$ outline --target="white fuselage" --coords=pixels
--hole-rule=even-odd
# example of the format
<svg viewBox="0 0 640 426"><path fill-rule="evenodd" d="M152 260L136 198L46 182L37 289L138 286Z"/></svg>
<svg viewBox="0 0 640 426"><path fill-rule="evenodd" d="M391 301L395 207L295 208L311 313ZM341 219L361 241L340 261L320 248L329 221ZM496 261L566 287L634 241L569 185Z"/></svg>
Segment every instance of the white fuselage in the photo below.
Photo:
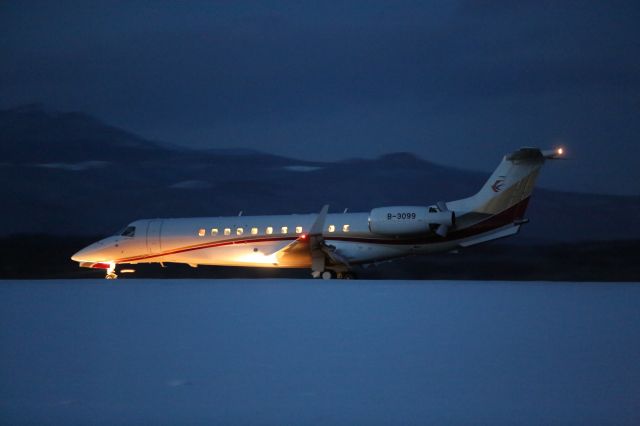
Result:
<svg viewBox="0 0 640 426"><path fill-rule="evenodd" d="M297 240L305 239L317 215L313 214L296 215L213 217L166 219L145 219L136 221L127 226L135 228L132 236L118 235L108 237L89 246L74 255L72 259L81 262L128 264L163 262L184 263L194 265L217 265L263 267L308 267L312 264L309 256L279 256L279 251ZM323 234L325 242L332 246L353 264L369 263L413 254L452 250L458 245L456 240L440 238L429 233L409 238L392 237L373 234L369 229L369 213L364 213L327 214Z"/></svg>

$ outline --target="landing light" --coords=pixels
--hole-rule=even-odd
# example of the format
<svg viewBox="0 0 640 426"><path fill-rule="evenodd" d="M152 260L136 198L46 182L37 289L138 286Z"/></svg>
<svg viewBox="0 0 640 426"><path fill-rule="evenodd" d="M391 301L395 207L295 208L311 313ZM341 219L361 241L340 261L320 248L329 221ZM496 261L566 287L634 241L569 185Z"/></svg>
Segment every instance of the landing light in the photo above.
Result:
<svg viewBox="0 0 640 426"><path fill-rule="evenodd" d="M558 148L557 151L557 155L562 155L564 153L564 149L562 148Z"/></svg>

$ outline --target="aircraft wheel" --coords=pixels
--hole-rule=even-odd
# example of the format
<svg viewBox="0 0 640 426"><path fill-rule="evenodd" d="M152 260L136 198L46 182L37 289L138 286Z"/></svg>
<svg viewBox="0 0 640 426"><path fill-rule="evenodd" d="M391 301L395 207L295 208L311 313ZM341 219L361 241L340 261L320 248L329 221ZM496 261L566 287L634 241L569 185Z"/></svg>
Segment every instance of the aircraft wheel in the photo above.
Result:
<svg viewBox="0 0 640 426"><path fill-rule="evenodd" d="M117 279L117 274L113 273L108 273L105 278L108 279Z"/></svg>
<svg viewBox="0 0 640 426"><path fill-rule="evenodd" d="M321 274L321 278L324 280L329 280L333 278L333 273L330 271L325 271Z"/></svg>
<svg viewBox="0 0 640 426"><path fill-rule="evenodd" d="M355 279L357 278L355 274L356 273L349 272L345 272L342 276L343 279L350 280Z"/></svg>

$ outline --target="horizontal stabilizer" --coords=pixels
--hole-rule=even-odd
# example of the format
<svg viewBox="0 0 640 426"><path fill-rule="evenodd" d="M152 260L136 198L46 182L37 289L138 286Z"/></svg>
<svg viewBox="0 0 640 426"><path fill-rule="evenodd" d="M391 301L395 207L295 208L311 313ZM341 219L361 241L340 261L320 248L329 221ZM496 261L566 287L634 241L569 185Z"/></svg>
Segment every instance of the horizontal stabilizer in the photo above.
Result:
<svg viewBox="0 0 640 426"><path fill-rule="evenodd" d="M488 233L482 234L476 237L472 237L464 240L458 244L462 247L468 247L482 243L506 237L519 233L520 225L510 224L506 226L495 230L495 232Z"/></svg>

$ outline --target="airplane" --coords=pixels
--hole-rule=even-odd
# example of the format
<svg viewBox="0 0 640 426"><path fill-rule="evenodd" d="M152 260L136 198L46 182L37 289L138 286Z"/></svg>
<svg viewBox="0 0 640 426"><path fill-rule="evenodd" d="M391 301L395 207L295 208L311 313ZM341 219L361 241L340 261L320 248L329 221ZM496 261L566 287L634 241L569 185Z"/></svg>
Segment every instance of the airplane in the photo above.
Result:
<svg viewBox="0 0 640 426"><path fill-rule="evenodd" d="M136 220L117 233L94 243L74 254L71 259L83 267L106 270L106 279L117 279L116 268L121 265L147 263L183 263L191 266L206 265L281 268L310 268L312 277L326 279L355 279L354 267L414 255L421 255L438 252L449 252L517 234L523 224L528 222L524 215L539 172L546 160L561 159L564 153L563 148L548 150L525 147L505 156L488 180L477 193L467 198L447 202L439 201L427 206L399 206L377 207L368 212L332 214L326 204L318 214L182 218L146 219ZM121 273L134 271L122 268Z"/></svg>

